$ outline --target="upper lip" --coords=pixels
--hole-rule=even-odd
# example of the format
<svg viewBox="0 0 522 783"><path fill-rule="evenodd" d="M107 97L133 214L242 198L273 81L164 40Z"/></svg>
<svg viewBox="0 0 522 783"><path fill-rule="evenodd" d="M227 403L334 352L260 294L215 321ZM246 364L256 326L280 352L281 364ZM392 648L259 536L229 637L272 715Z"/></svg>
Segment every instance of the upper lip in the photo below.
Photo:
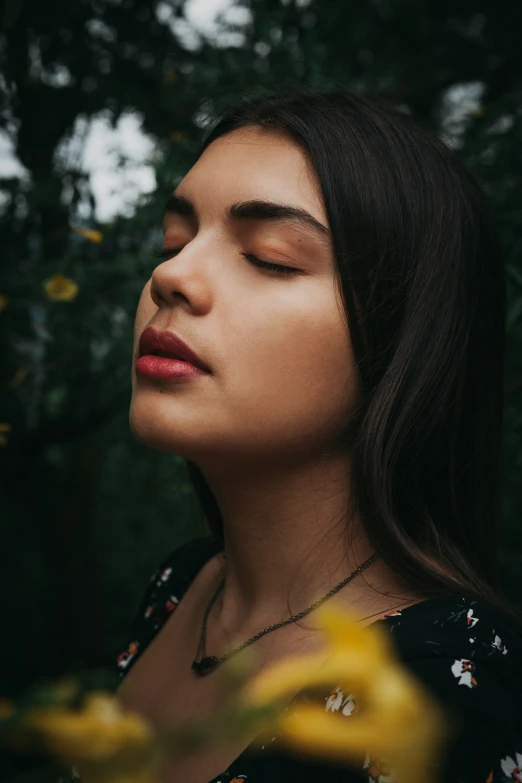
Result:
<svg viewBox="0 0 522 783"><path fill-rule="evenodd" d="M149 325L143 332L139 341L139 356L160 352L166 352L203 370L209 372L209 368L187 344L182 339L172 332L168 331L160 331Z"/></svg>

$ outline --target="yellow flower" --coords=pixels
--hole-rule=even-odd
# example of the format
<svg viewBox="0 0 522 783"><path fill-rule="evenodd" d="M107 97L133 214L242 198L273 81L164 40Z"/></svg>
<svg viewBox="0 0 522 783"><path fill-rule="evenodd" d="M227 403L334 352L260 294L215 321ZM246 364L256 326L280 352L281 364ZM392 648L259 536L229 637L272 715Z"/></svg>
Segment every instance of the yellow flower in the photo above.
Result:
<svg viewBox="0 0 522 783"><path fill-rule="evenodd" d="M178 80L178 75L175 70L171 69L164 71L163 78L163 82L166 84L172 84Z"/></svg>
<svg viewBox="0 0 522 783"><path fill-rule="evenodd" d="M71 301L75 299L79 291L79 287L75 282L59 273L56 273L43 284L48 298L54 301Z"/></svg>
<svg viewBox="0 0 522 783"><path fill-rule="evenodd" d="M8 423L0 423L0 446L7 446L7 438L5 434L5 433L9 433L11 429L11 425Z"/></svg>
<svg viewBox="0 0 522 783"><path fill-rule="evenodd" d="M24 381L28 374L28 369L25 365L18 368L13 377L9 383L9 388L15 388Z"/></svg>
<svg viewBox="0 0 522 783"><path fill-rule="evenodd" d="M33 707L24 722L26 728L37 732L47 748L55 756L67 759L84 760L92 760L106 758L115 754L128 747L146 746L152 738L153 733L149 725L136 714L124 711L115 698L102 692L93 692L86 697L84 708L77 710L60 707Z"/></svg>
<svg viewBox="0 0 522 783"><path fill-rule="evenodd" d="M9 300L8 299L5 295L0 295L0 312L4 310L7 306Z"/></svg>
<svg viewBox="0 0 522 783"><path fill-rule="evenodd" d="M371 755L372 760L384 761L392 767L396 783L433 783L433 763L446 735L443 712L422 684L410 675L396 658L392 642L383 629L373 626L361 627L339 606L321 606L317 611L318 619L330 644L331 653L325 662L323 653L295 657L279 662L248 683L243 693L246 707L262 710L277 700L288 702L293 694L317 686L338 685L353 694L361 709L347 717L326 711L324 704L302 703L287 711L280 711L269 729L279 731L282 741L306 753L343 761L361 763Z"/></svg>
<svg viewBox="0 0 522 783"><path fill-rule="evenodd" d="M9 700L5 699L0 699L0 719L9 717L14 711L14 705Z"/></svg>
<svg viewBox="0 0 522 783"><path fill-rule="evenodd" d="M98 244L103 241L103 235L100 231L92 229L88 229L77 227L73 227L73 231L82 236L92 243Z"/></svg>
<svg viewBox="0 0 522 783"><path fill-rule="evenodd" d="M25 751L42 747L60 763L77 766L83 783L157 783L158 762L161 758L152 727L137 714L123 709L120 701L109 693L94 690L85 699L84 705L78 709L60 706L32 707L7 737L7 744L14 749ZM0 702L0 715L3 707L4 717L9 715L9 702Z"/></svg>
<svg viewBox="0 0 522 783"><path fill-rule="evenodd" d="M171 131L169 134L169 139L174 143L178 143L183 137L183 133L179 131Z"/></svg>
<svg viewBox="0 0 522 783"><path fill-rule="evenodd" d="M81 708L70 707L75 683L65 682L54 693L55 700L51 705L30 707L3 737L3 741L15 749L45 749L61 763L75 766L83 783L157 783L164 756L190 747L201 748L208 742L235 737L259 728L258 737L275 731L282 742L303 753L335 761L362 764L372 776L378 770L391 774L395 783L434 783L435 760L448 734L444 712L420 682L407 672L396 656L392 639L377 625L362 627L337 604L319 607L317 614L326 638L328 655L325 660L324 651L282 660L252 679L246 679L252 664L248 648L228 663L230 693L218 724L203 721L173 729L162 736L137 714L127 710L119 698L103 691L94 691L86 696ZM327 711L324 703L296 700L287 712L282 709L296 693L306 692L326 685L345 688L357 703L357 709L349 715ZM13 710L9 702L0 699L0 718L8 718Z"/></svg>

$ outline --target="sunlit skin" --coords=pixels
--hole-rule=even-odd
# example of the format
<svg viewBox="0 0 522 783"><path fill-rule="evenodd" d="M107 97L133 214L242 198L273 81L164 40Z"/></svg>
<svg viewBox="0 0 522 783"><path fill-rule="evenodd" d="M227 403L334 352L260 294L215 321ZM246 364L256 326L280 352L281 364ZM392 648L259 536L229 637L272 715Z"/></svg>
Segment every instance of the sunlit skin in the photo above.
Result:
<svg viewBox="0 0 522 783"><path fill-rule="evenodd" d="M222 640L223 648L209 651L216 656L266 627L304 609L349 574L373 552L358 519L346 520L352 459L344 449L327 448L356 401L359 389L350 337L335 276L335 258L328 238L281 220L227 220L226 211L233 203L261 200L303 208L328 230L328 222L317 178L303 151L284 132L245 128L212 142L174 191L194 203L196 218L167 213L164 226L164 248L179 250L157 265L143 290L136 315L130 426L135 436L150 447L190 459L201 468L223 514L226 557L226 585L209 618L209 637ZM136 377L134 370L140 334L149 325L177 333L210 367L211 373L196 378L160 382ZM415 601L398 578L379 560L337 594L354 614L372 621L387 609ZM243 254L299 270L288 275L255 267ZM347 525L354 540L350 549L344 544ZM217 565L212 577L216 586L221 573ZM278 645L276 630L271 645Z"/></svg>

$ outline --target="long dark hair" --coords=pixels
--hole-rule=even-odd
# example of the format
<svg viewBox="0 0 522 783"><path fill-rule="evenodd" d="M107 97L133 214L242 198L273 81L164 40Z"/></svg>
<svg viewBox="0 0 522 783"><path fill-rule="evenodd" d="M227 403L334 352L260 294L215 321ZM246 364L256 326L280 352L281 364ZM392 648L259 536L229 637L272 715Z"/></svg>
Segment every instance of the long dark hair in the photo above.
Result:
<svg viewBox="0 0 522 783"><path fill-rule="evenodd" d="M496 227L482 189L447 145L401 109L381 99L336 89L287 88L248 94L221 116L205 136L200 155L214 140L244 126L285 131L305 153L318 178L333 239L338 279L362 390L356 409L337 438L338 445L348 446L352 455L351 514L357 510L371 544L384 562L414 590L426 596L464 593L503 608L519 623L522 617L499 588L497 567L500 469L503 419L505 316L506 296L503 254ZM213 536L222 540L222 517L217 503L196 463L188 463L189 475Z"/></svg>

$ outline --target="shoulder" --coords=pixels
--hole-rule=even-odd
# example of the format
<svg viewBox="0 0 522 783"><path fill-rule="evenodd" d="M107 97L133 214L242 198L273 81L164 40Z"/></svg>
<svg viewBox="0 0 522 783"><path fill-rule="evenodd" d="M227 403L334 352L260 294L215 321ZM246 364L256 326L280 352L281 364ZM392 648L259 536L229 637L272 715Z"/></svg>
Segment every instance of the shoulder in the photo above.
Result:
<svg viewBox="0 0 522 783"><path fill-rule="evenodd" d="M375 624L390 633L399 659L407 670L421 683L445 711L450 732L445 751L438 762L438 780L442 783L506 783L511 780L522 780L522 718L519 708L522 697L522 635L517 625L508 614L484 601L460 595L430 599L384 616ZM337 712L341 718L348 718L359 711L358 698L336 686L325 698L326 711ZM378 761L369 754L364 768L371 783L384 783L386 776L380 773Z"/></svg>
<svg viewBox="0 0 522 783"><path fill-rule="evenodd" d="M429 599L382 619L382 625L388 629L393 640L400 660L428 685L434 694L450 706L456 705L474 710L474 715L483 714L486 719L495 706L500 711L522 696L522 630L507 613L483 600L460 595Z"/></svg>
<svg viewBox="0 0 522 783"><path fill-rule="evenodd" d="M403 610L401 614L387 620L400 657L406 667L446 709L449 720L454 728L448 747L447 768L448 780L477 781L484 782L522 779L522 768L513 776L522 760L522 718L519 711L522 695L522 631L506 612L482 600L460 595L431 599Z"/></svg>
<svg viewBox="0 0 522 783"><path fill-rule="evenodd" d="M522 649L522 630L507 612L483 600L464 595L452 595L429 599L388 615L384 615L379 621L388 629L403 660L445 657L467 659L476 662L482 661L491 666L498 665L503 671L513 667L516 671L521 663Z"/></svg>
<svg viewBox="0 0 522 783"><path fill-rule="evenodd" d="M522 716L519 709L522 695L522 638L518 627L508 614L484 601L460 595L430 599L384 616L375 624L391 634L399 659L406 670L426 687L432 696L442 707L447 717L448 738L435 763L436 783L505 783L522 780ZM342 765L338 768L321 761L292 763L302 776L298 780L360 781L366 783L388 783L394 779L385 760L379 758L368 748L363 764L356 767ZM323 696L325 712L336 713L340 721L347 721L347 732L359 712L364 713L364 699L338 685Z"/></svg>

